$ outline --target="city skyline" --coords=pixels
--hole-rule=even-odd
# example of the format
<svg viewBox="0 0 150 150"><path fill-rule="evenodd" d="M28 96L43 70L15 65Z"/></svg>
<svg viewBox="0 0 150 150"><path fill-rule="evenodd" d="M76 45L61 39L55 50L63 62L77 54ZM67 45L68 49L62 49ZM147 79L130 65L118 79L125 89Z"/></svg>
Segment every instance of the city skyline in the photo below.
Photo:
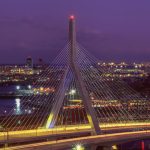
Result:
<svg viewBox="0 0 150 150"><path fill-rule="evenodd" d="M53 3L47 0L41 3L41 0L23 1L15 0L9 3L5 1L3 7L0 6L0 20L0 50L1 50L0 61L4 61L0 65L0 149L33 149L82 150L105 150L116 149L121 150L136 149L147 150L150 146L150 79L149 42L149 30L143 26L148 26L145 21L149 20L144 13L139 17L137 11L148 13L146 8L141 9L143 5L137 1L138 6L128 2L108 3L100 1L90 2L87 5L83 2L73 0L65 5L56 1ZM97 11L105 13L100 15ZM132 10L128 8L134 6ZM92 12L91 8L95 8ZM68 10L72 10L71 14ZM134 17L138 16L138 20ZM144 19L144 23L140 20ZM5 47L2 51L1 47ZM2 16L7 13L7 16ZM130 20L131 18L136 20Z"/></svg>
<svg viewBox="0 0 150 150"><path fill-rule="evenodd" d="M67 36L66 19L70 14L74 14L78 21L77 38L86 49L87 49L101 60L108 61L121 61L140 62L149 61L150 51L150 46L149 42L150 36L150 32L149 28L150 24L149 13L150 13L149 6L150 2L146 1L142 2L138 1L128 1L124 2L116 1L92 1L84 2L79 1L61 2L57 0L47 1L33 0L32 2L26 1L21 2L14 0L13 2L1 1L0 4L0 49L1 54L0 57L0 63L23 63L28 55L35 59L40 57L47 62L50 62L64 46L67 42Z"/></svg>

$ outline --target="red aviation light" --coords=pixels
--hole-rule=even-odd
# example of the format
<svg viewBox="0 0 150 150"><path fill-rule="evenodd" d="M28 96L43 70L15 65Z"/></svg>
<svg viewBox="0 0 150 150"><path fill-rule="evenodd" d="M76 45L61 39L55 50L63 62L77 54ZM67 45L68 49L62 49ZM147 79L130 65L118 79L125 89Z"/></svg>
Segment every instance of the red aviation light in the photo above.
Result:
<svg viewBox="0 0 150 150"><path fill-rule="evenodd" d="M74 20L75 18L74 14L73 16L72 14L70 17L71 20Z"/></svg>

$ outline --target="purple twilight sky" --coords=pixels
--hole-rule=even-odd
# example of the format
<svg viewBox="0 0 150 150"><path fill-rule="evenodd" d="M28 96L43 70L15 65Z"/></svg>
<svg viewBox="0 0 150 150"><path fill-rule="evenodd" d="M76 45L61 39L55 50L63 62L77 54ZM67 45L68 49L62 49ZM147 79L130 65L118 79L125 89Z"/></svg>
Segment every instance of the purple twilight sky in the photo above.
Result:
<svg viewBox="0 0 150 150"><path fill-rule="evenodd" d="M77 27L77 37L79 42L88 50L98 57L98 59L112 61L114 60L121 61L150 61L150 0L123 0L125 1L117 0L1 0L0 3L0 63L24 63L27 56L32 56L35 60L42 57L47 62L51 61L65 45L68 37L68 16L73 13L76 17Z"/></svg>

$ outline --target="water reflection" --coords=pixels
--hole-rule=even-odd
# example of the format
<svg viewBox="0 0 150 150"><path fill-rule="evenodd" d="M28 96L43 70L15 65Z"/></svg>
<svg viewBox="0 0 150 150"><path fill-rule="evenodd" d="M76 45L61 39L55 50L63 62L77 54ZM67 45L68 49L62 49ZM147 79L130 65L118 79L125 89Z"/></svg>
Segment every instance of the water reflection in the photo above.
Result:
<svg viewBox="0 0 150 150"><path fill-rule="evenodd" d="M11 99L1 99L0 97L0 116L14 114L14 115L29 114L33 113L36 108L35 107L31 107L28 105L23 105L22 101L23 100L19 98Z"/></svg>
<svg viewBox="0 0 150 150"><path fill-rule="evenodd" d="M20 99L18 98L15 99L16 105L15 113L17 114L21 114L20 103Z"/></svg>
<svg viewBox="0 0 150 150"><path fill-rule="evenodd" d="M18 98L17 96L15 99L13 95L11 98L11 95L9 96L10 93L15 93L15 92L19 93L21 90L27 94L28 95L32 94L32 86L30 85L23 86L21 85L10 85L6 86L0 86L0 94L4 95L1 93L4 93L5 95L6 96L2 96L0 95L0 116L14 115L18 115L29 114L33 113L36 108L32 106L31 108L29 103L30 101L29 99L28 104L25 104L21 101L23 101L23 98ZM8 96L7 94L8 92Z"/></svg>

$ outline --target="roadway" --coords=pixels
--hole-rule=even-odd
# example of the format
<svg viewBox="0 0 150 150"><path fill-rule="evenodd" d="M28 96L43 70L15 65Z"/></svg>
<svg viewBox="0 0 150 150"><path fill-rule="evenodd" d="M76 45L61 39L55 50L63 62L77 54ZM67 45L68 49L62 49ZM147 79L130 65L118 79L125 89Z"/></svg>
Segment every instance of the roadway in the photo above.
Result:
<svg viewBox="0 0 150 150"><path fill-rule="evenodd" d="M16 146L5 148L5 150L34 150L32 149L41 150L51 150L49 149L55 150L66 149L70 148L75 144L81 143L84 145L92 145L107 146L111 146L115 144L123 143L125 142L138 140L143 139L150 138L150 130L146 130L148 131L137 131L131 132L119 133L107 134L92 136L81 137L68 139L57 140L44 142L41 142L33 144L28 144L20 146ZM0 149L2 150L2 148Z"/></svg>
<svg viewBox="0 0 150 150"><path fill-rule="evenodd" d="M48 129L38 129L30 130L14 131L4 132L0 132L0 144L7 143L16 143L20 142L20 143L29 141L33 141L51 139L60 139L66 137L70 137L85 136L90 135L91 131L91 129L90 125L72 125L73 126L54 127L56 128ZM109 134L126 132L130 131L131 132L139 130L150 130L150 123L135 123L131 122L133 123L119 124L110 124L104 125L106 124L101 125L102 133L103 134Z"/></svg>

